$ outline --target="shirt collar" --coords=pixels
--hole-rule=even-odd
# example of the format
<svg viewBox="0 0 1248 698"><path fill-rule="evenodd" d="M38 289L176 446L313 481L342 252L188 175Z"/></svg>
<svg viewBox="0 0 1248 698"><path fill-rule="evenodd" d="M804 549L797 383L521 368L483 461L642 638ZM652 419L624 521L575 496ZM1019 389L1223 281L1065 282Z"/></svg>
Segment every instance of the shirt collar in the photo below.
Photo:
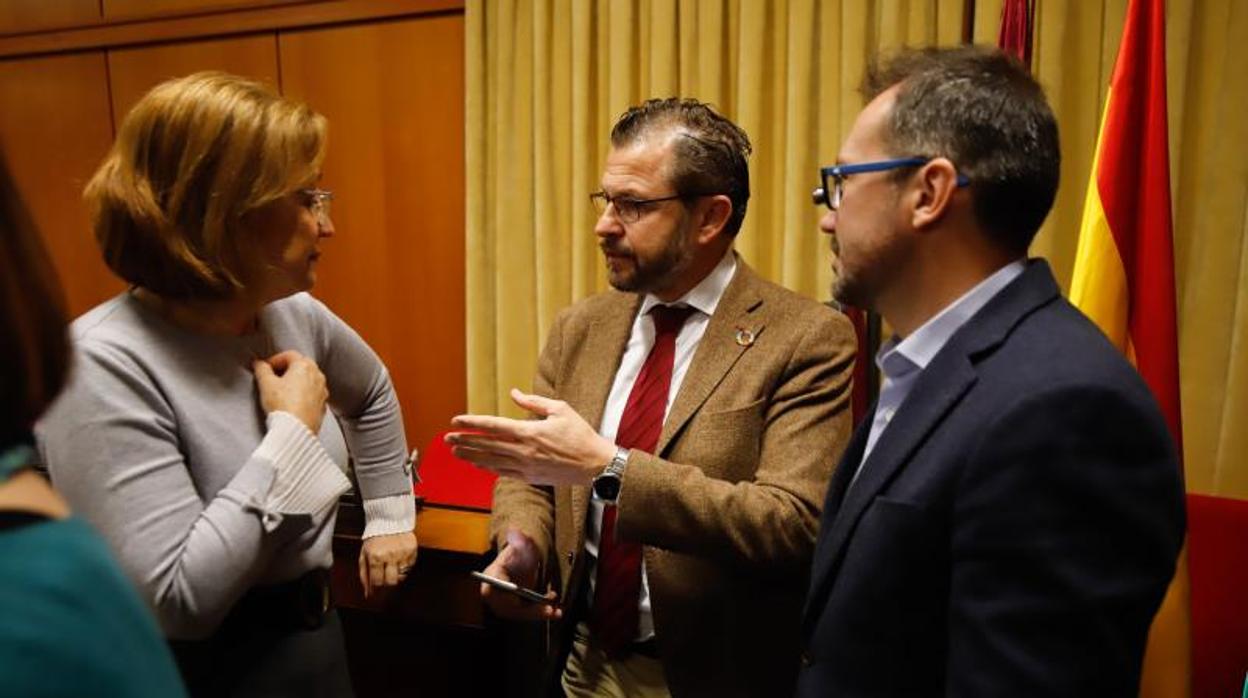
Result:
<svg viewBox="0 0 1248 698"><path fill-rule="evenodd" d="M1025 261L1016 260L999 269L942 310L904 339L890 338L877 353L876 362L887 377L906 371L906 363L912 368L924 369L954 334L967 322L989 301L1025 270Z"/></svg>
<svg viewBox="0 0 1248 698"><path fill-rule="evenodd" d="M666 305L687 305L708 316L713 314L729 284L734 276L738 266L735 251L730 248L712 271L691 290L678 299ZM645 316L654 306L665 304L652 294L645 294L638 316Z"/></svg>

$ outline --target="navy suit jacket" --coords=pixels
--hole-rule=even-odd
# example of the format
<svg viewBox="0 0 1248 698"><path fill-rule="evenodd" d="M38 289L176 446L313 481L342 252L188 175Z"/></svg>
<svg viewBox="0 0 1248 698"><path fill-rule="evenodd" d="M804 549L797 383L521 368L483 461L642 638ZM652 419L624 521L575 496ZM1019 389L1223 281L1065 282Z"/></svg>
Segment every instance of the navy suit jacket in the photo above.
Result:
<svg viewBox="0 0 1248 698"><path fill-rule="evenodd" d="M798 696L1055 695L1136 696L1146 635L1172 575L1184 530L1183 489L1177 457L1163 417L1145 383L1095 326L1062 297L1046 262L1032 259L1025 271L961 327L927 366L875 446L852 487L847 487L864 450L871 419L858 428L828 490L803 619L804 648Z"/></svg>

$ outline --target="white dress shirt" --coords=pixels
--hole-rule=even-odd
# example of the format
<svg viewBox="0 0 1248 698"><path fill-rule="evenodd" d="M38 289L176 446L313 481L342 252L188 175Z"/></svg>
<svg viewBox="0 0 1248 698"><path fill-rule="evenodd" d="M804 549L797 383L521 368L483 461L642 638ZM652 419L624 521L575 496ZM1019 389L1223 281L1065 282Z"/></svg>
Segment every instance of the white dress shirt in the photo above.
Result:
<svg viewBox="0 0 1248 698"><path fill-rule="evenodd" d="M686 294L668 305L688 305L696 310L686 321L676 337L672 376L665 408L665 419L677 395L711 317L737 269L736 253L730 249L712 271L696 286ZM630 336L606 404L598 433L613 443L630 393L655 340L655 328L649 310L663 302L648 293L643 299L633 323ZM596 561L604 504L595 494L591 499L585 548L592 561ZM643 560L638 641L654 636L647 576ZM591 603L596 582L596 565L590 564L590 595Z"/></svg>

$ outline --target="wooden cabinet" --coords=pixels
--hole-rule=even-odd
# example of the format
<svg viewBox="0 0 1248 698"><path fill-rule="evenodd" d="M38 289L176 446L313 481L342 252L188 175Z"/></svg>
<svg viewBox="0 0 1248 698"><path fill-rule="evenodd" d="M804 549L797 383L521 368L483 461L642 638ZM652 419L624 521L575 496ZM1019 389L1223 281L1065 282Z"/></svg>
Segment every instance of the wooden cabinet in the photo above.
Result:
<svg viewBox="0 0 1248 698"><path fill-rule="evenodd" d="M211 14L231 10L322 1L325 0L100 0L103 17L106 21L129 20L140 18L163 17Z"/></svg>
<svg viewBox="0 0 1248 698"><path fill-rule="evenodd" d="M268 82L287 95L308 103L330 119L330 137L324 184L338 195L333 209L337 235L326 247L315 293L366 338L390 368L403 408L410 445L423 446L466 407L464 263L464 31L462 14L438 13L377 21L266 31L208 39L192 39L48 56L0 60L0 141L22 194L47 241L66 292L73 317L125 288L102 264L80 191L107 151L117 127L137 100L160 81L206 69L222 70ZM341 0L318 5L341 7Z"/></svg>
<svg viewBox="0 0 1248 698"><path fill-rule="evenodd" d="M0 35L16 34L74 26L81 26L95 24L101 21L99 0L4 0L0 5Z"/></svg>
<svg viewBox="0 0 1248 698"><path fill-rule="evenodd" d="M389 367L402 403L410 444L421 447L465 407L464 291L463 278L463 17L451 16L281 32L108 51L112 106L118 122L145 92L162 80L204 69L219 69L264 80L326 115L330 123L329 149L323 185L335 191L334 218L337 236L327 244L315 293L365 337Z"/></svg>
<svg viewBox="0 0 1248 698"><path fill-rule="evenodd" d="M0 149L8 163L18 189L47 244L66 295L71 316L77 315L121 290L125 286L111 274L100 258L81 196L82 189L106 153L113 139L105 56L98 52L0 61Z"/></svg>
<svg viewBox="0 0 1248 698"><path fill-rule="evenodd" d="M23 198L47 242L74 316L125 288L102 264L80 191L105 155L125 114L154 84L208 68L264 80L329 117L329 150L322 183L337 194L333 208L336 236L325 243L315 293L360 333L387 363L401 400L409 443L422 447L465 407L464 186L464 19L456 0L104 0L0 1L0 144ZM444 510L422 512L419 566L404 587L368 600L361 599L356 573L360 512L344 505L335 542L334 584L342 604L349 653L359 696L494 694L502 691L503 674L475 671L482 661L522 655L500 647L500 637L484 617L476 586L465 573L482 565L488 515ZM35 27L71 23L78 29L3 37L6 27ZM19 13L39 5L48 11L34 19Z"/></svg>
<svg viewBox="0 0 1248 698"><path fill-rule="evenodd" d="M350 494L341 500L334 540L333 594L347 637L348 658L356 692L361 698L400 698L408 696L469 696L524 695L515 684L535 677L508 669L512 660L525 656L530 668L541 664L540 643L516 636L486 616L478 584L468 573L482 568L488 543L488 514L430 506L420 511L420 551L413 571L398 587L382 590L365 600L356 567L364 522L359 506Z"/></svg>
<svg viewBox="0 0 1248 698"><path fill-rule="evenodd" d="M113 50L108 52L108 63L111 86L111 98L115 124L120 125L124 117L135 103L154 86L168 79L204 70L219 70L264 81L275 87L279 85L278 74L277 39L274 33L269 32L255 35Z"/></svg>
<svg viewBox="0 0 1248 698"><path fill-rule="evenodd" d="M464 141L463 24L461 15L345 27L280 33L279 46L283 91L325 114L330 121L329 148L322 185L336 192L333 210L336 236L325 244L315 293L360 332L391 369L404 412L410 444L420 446L449 426L449 418L465 409L464 254Z"/></svg>

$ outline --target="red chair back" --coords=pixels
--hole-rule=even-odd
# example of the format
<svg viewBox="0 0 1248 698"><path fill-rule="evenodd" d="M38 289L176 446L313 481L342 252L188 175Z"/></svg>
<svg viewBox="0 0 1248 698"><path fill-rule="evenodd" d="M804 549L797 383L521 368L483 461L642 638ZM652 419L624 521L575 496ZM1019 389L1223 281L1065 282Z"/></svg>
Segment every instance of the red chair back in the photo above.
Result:
<svg viewBox="0 0 1248 698"><path fill-rule="evenodd" d="M1248 501L1200 495L1188 495L1188 555L1191 586L1193 698L1239 696L1243 690L1248 669Z"/></svg>
<svg viewBox="0 0 1248 698"><path fill-rule="evenodd" d="M476 467L467 461L455 457L443 438L447 432L443 432L434 437L419 455L418 473L421 481L414 487L415 493L422 496L426 504L431 504L486 511L491 510L493 486L497 476L490 472Z"/></svg>

